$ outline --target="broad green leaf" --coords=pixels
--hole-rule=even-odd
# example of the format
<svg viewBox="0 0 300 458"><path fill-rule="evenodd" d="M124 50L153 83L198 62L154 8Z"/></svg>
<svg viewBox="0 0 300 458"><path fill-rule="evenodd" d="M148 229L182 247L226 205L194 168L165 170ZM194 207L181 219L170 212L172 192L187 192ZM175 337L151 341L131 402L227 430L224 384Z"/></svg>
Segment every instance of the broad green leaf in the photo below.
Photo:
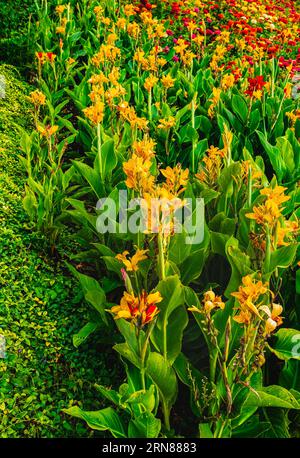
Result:
<svg viewBox="0 0 300 458"><path fill-rule="evenodd" d="M146 412L131 420L128 427L128 437L133 438L158 438L160 433L161 425L161 421L155 417L151 412Z"/></svg>
<svg viewBox="0 0 300 458"><path fill-rule="evenodd" d="M231 266L231 277L226 289L225 293L226 297L230 297L231 292L236 291L241 283L242 277L247 275L253 273L250 266L251 262L249 256L240 250L238 241L232 236L227 242L225 248L227 258Z"/></svg>
<svg viewBox="0 0 300 458"><path fill-rule="evenodd" d="M116 321L117 326L120 332L124 338L130 349L134 352L137 357L139 356L139 343L138 338L136 334L136 329L134 325L124 319L120 319ZM140 343L143 345L145 341L145 334L141 329L140 334Z"/></svg>
<svg viewBox="0 0 300 458"><path fill-rule="evenodd" d="M262 407L278 407L290 409L295 409L300 410L300 404L290 392L284 388L276 385L272 385L261 389L254 392L251 391L246 401L245 402L245 406Z"/></svg>
<svg viewBox="0 0 300 458"><path fill-rule="evenodd" d="M289 141L286 137L280 137L276 139L276 146L279 150L282 158L288 170L292 175L295 169L294 155L293 148Z"/></svg>
<svg viewBox="0 0 300 458"><path fill-rule="evenodd" d="M103 187L99 173L87 164L77 161L73 161L73 164L75 168L89 184L91 188L91 189L98 199L100 199L103 195Z"/></svg>
<svg viewBox="0 0 300 458"><path fill-rule="evenodd" d="M210 234L211 236L211 244L212 252L216 254L218 254L224 257L226 256L225 247L226 249L226 244L230 238L227 234L223 234L218 232L214 232L212 230Z"/></svg>
<svg viewBox="0 0 300 458"><path fill-rule="evenodd" d="M209 254L207 248L203 248L199 250L192 253L180 266L181 275L182 283L186 285L190 284L191 282L199 277L205 265L205 263Z"/></svg>
<svg viewBox="0 0 300 458"><path fill-rule="evenodd" d="M183 230L182 232L174 234L174 235L171 239L169 247L168 256L169 260L170 260L177 264L181 264L189 255L191 250L191 245L186 243L186 234Z"/></svg>
<svg viewBox="0 0 300 458"><path fill-rule="evenodd" d="M247 421L237 428L233 429L232 436L232 437L241 438L258 438L263 436L269 430L271 426L269 422L264 422L260 420L258 415L252 415Z"/></svg>
<svg viewBox="0 0 300 458"><path fill-rule="evenodd" d="M77 406L74 406L68 409L64 409L63 412L74 417L82 419L87 423L89 427L95 430L104 431L109 430L114 438L126 438L127 436L125 432L124 426L118 415L112 407L97 411L84 411Z"/></svg>
<svg viewBox="0 0 300 458"><path fill-rule="evenodd" d="M126 342L118 344L117 344L112 347L116 351L123 357L129 361L135 366L140 369L141 365L140 360L136 354L129 346Z"/></svg>
<svg viewBox="0 0 300 458"><path fill-rule="evenodd" d="M76 348L80 346L93 332L99 328L99 324L94 322L88 322L79 332L73 335L73 344Z"/></svg>
<svg viewBox="0 0 300 458"><path fill-rule="evenodd" d="M263 413L270 426L262 435L263 438L290 438L289 427L290 422L288 418L288 411L282 409L264 408Z"/></svg>
<svg viewBox="0 0 300 458"><path fill-rule="evenodd" d="M211 430L210 425L207 423L200 423L199 426L199 432L200 438L213 438L213 434Z"/></svg>
<svg viewBox="0 0 300 458"><path fill-rule="evenodd" d="M294 389L299 391L300 393L300 361L295 359L291 359L286 361L285 362L284 366L282 369L280 374L279 381L280 385L288 389Z"/></svg>
<svg viewBox="0 0 300 458"><path fill-rule="evenodd" d="M118 406L119 406L120 402L120 394L116 391L114 390L101 385L95 384L95 388L101 393L101 395L107 399L114 404Z"/></svg>
<svg viewBox="0 0 300 458"><path fill-rule="evenodd" d="M275 353L278 358L285 360L293 359L300 360L300 331L294 329L288 328L281 328L273 337L274 343L269 344L269 347L272 352Z"/></svg>
<svg viewBox="0 0 300 458"><path fill-rule="evenodd" d="M156 325L151 334L151 339L154 345L167 359L171 364L176 358L181 350L183 331L187 324L188 320L186 311L183 306L184 301L183 290L183 286L180 281L178 276L174 275L166 278L165 280L160 281L156 289L161 295L163 299L158 305L160 311L157 320Z"/></svg>
<svg viewBox="0 0 300 458"><path fill-rule="evenodd" d="M104 178L111 174L111 173L116 166L118 161L114 148L114 140L110 139L103 143L103 144L101 149L102 153L103 164ZM96 159L97 161L97 157L96 155Z"/></svg>
<svg viewBox="0 0 300 458"><path fill-rule="evenodd" d="M241 121L245 124L247 119L248 113L248 107L246 102L244 98L239 95L235 94L234 94L232 98L232 107L235 114L239 117Z"/></svg>
<svg viewBox="0 0 300 458"><path fill-rule="evenodd" d="M270 265L269 272L266 273L272 273L277 268L286 268L290 266L293 262L295 258L297 250L298 244L289 244L291 245L281 247L271 253L270 261Z"/></svg>
<svg viewBox="0 0 300 458"><path fill-rule="evenodd" d="M69 269L73 274L79 281L81 285L85 299L89 303L100 313L101 317L106 324L108 324L105 308L106 300L106 296L98 281L94 278L80 273L71 265L67 264Z"/></svg>
<svg viewBox="0 0 300 458"><path fill-rule="evenodd" d="M272 146L267 140L265 136L262 132L258 131L256 131L261 143L265 150L268 156L272 166L278 178L279 182L281 182L285 172L285 165L283 161L282 160L279 149L275 146Z"/></svg>
<svg viewBox="0 0 300 458"><path fill-rule="evenodd" d="M160 354L155 352L151 352L148 358L146 371L147 375L151 378L153 382L157 387L159 391L162 402L169 408L173 405L176 399L178 387L177 386L177 379L174 371L168 362Z"/></svg>
<svg viewBox="0 0 300 458"><path fill-rule="evenodd" d="M151 412L155 409L156 403L156 397L157 389L155 385L151 385L149 389L145 391L143 390L134 391L129 397L126 401L129 405L130 404L142 405L144 410L146 409L149 413ZM140 373L139 375L139 380L140 378Z"/></svg>

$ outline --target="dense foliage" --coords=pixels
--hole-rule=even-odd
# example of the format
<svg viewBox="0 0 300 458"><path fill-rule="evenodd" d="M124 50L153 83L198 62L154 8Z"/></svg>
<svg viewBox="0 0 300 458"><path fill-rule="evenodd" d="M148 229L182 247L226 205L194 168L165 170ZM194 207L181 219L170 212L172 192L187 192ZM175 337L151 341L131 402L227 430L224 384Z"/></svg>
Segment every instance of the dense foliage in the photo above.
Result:
<svg viewBox="0 0 300 458"><path fill-rule="evenodd" d="M296 2L233 0L226 1L145 2L74 0L68 3L43 0L37 3L38 26L34 30L36 86L29 97L34 126L32 130L21 128L22 167L27 173L23 206L29 217L28 227L44 236L52 257L68 261L65 265L80 285L89 311L82 328L73 323L69 327L78 329L72 341L77 349L99 338L111 343L125 369L127 379L116 389L95 377L98 399L107 403L102 410L79 405L65 406L64 413L83 419L94 430L107 430L115 437L170 437L174 436L227 437L290 437L299 435L300 386L299 369L300 312L299 239L300 119L297 74L300 70L299 8ZM135 231L122 230L124 217L107 212L104 199L109 198L119 210L120 190L136 200L149 217L147 225ZM194 224L203 209L203 235L199 241L186 230ZM36 294L42 305L56 290L50 283L43 294ZM180 224L176 218L188 200L193 205ZM160 205L154 213L149 204L160 198ZM63 302L59 310L60 321L66 312ZM62 301L72 294L64 288ZM132 209L125 209L128 217L134 217ZM204 207L195 207L201 198ZM53 310L59 305L54 297Z"/></svg>
<svg viewBox="0 0 300 458"><path fill-rule="evenodd" d="M31 63L33 50L31 40L31 27L36 23L36 8L34 0L17 0L12 3L12 2L5 0L0 0L0 22L1 26L0 31L0 59L10 64L17 65L23 70L25 70L25 66Z"/></svg>
<svg viewBox="0 0 300 458"><path fill-rule="evenodd" d="M32 120L26 95L31 89L24 83L18 81L19 74L10 67L0 66L0 74L5 75L7 84L6 98L0 101L0 170L0 325L0 334L6 338L6 358L0 360L0 409L1 413L0 438L89 436L89 432L84 426L71 421L62 413L62 409L68 405L79 405L88 408L102 407L95 401L93 384L98 381L109 383L112 378L116 379L118 375L115 369L107 363L111 358L108 344L96 338L92 345L80 352L74 351L72 336L79 326L86 313L82 301L82 294L62 264L55 263L40 249L45 243L41 236L28 230L28 222L22 207L22 196L24 185L24 173L20 166L18 140L19 126L30 129ZM99 350L106 349L107 355L99 357Z"/></svg>

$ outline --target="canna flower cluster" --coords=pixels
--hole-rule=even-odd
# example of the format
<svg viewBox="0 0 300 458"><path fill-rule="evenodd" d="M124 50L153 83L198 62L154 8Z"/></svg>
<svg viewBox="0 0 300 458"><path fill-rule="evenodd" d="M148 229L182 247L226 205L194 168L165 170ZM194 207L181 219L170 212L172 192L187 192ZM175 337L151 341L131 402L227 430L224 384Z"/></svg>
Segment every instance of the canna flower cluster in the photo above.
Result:
<svg viewBox="0 0 300 458"><path fill-rule="evenodd" d="M37 109L40 107L45 105L46 101L46 97L41 91L37 90L36 90L32 92L31 92L29 97L32 104L34 105L35 109Z"/></svg>
<svg viewBox="0 0 300 458"><path fill-rule="evenodd" d="M37 52L36 55L39 65L43 65L47 63L48 62L53 64L54 63L57 56L54 53L50 52Z"/></svg>
<svg viewBox="0 0 300 458"><path fill-rule="evenodd" d="M297 220L287 220L283 217L282 212L284 208L283 204L289 200L291 197L284 194L287 188L280 186L276 186L273 188L265 188L260 191L261 197L262 195L265 201L261 204L253 207L253 213L246 213L246 217L255 221L259 229L257 236L262 240L261 248L265 250L266 246L265 240L267 235L270 236L273 249L276 249L277 246L282 246L287 245L293 241L299 230L299 225Z"/></svg>
<svg viewBox="0 0 300 458"><path fill-rule="evenodd" d="M210 289L204 293L202 302L203 308L204 309L200 309L195 306L188 308L189 311L199 313L204 313L205 317L210 320L211 316L211 312L217 309L219 309L224 310L225 306L225 304L222 299L221 296L216 295L214 291Z"/></svg>
<svg viewBox="0 0 300 458"><path fill-rule="evenodd" d="M237 291L230 294L237 299L239 305L238 310L238 314L233 317L234 321L235 321L246 326L256 326L258 322L263 324L263 332L265 336L269 336L276 328L282 324L283 320L281 316L283 309L281 305L271 302L271 305L265 305L264 301L269 296L273 297L273 295L270 291L267 283L264 283L260 280L255 280L249 275L242 278L242 284Z"/></svg>
<svg viewBox="0 0 300 458"><path fill-rule="evenodd" d="M154 320L154 319L159 312L159 310L157 306L162 300L161 294L158 292L147 294L144 289L138 297L125 291L121 300L120 305L116 306L113 306L110 310L116 320L123 318L129 321L139 328L143 328L147 324Z"/></svg>

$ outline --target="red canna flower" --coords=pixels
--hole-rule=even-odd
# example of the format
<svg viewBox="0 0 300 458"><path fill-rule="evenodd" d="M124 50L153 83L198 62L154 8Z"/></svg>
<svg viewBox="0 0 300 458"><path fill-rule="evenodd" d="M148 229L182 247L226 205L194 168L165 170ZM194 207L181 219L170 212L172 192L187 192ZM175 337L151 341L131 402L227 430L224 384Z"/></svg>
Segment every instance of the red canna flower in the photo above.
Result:
<svg viewBox="0 0 300 458"><path fill-rule="evenodd" d="M248 95L252 97L254 92L262 90L266 83L266 81L264 81L264 77L262 75L252 78L248 77L248 89L244 92Z"/></svg>

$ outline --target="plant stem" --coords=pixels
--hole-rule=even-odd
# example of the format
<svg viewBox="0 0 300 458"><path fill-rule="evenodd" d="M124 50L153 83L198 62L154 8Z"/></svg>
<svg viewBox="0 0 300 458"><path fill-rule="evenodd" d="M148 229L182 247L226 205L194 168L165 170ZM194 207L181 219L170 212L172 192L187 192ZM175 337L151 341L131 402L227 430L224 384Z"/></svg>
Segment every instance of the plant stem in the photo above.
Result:
<svg viewBox="0 0 300 458"><path fill-rule="evenodd" d="M145 392L146 387L145 382L145 368L144 364L145 356L145 351L143 347L142 346L141 336L140 329L138 331L138 339L139 349L141 364L141 376L142 388Z"/></svg>
<svg viewBox="0 0 300 458"><path fill-rule="evenodd" d="M165 261L164 254L163 241L163 237L161 233L159 233L158 236L158 251L159 249L158 258L158 262L161 279L161 280L165 280L166 275L165 272Z"/></svg>
<svg viewBox="0 0 300 458"><path fill-rule="evenodd" d="M170 431L170 412L166 402L163 399L162 403L163 411L165 426L168 431Z"/></svg>
<svg viewBox="0 0 300 458"><path fill-rule="evenodd" d="M269 227L267 227L266 232L266 251L264 265L264 273L267 275L270 269L271 247L271 242L270 231Z"/></svg>
<svg viewBox="0 0 300 458"><path fill-rule="evenodd" d="M99 164L101 181L103 182L103 171L102 154L102 150L101 131L101 125L99 122L97 125L97 140L98 152Z"/></svg>
<svg viewBox="0 0 300 458"><path fill-rule="evenodd" d="M195 129L195 96L194 96L191 103L191 118L192 128ZM193 135L192 142L192 173L195 173L195 142L194 137Z"/></svg>
<svg viewBox="0 0 300 458"><path fill-rule="evenodd" d="M248 181L248 207L251 208L252 204L252 167L250 164L249 168Z"/></svg>
<svg viewBox="0 0 300 458"><path fill-rule="evenodd" d="M148 110L149 120L152 121L152 90L151 88L148 94Z"/></svg>

